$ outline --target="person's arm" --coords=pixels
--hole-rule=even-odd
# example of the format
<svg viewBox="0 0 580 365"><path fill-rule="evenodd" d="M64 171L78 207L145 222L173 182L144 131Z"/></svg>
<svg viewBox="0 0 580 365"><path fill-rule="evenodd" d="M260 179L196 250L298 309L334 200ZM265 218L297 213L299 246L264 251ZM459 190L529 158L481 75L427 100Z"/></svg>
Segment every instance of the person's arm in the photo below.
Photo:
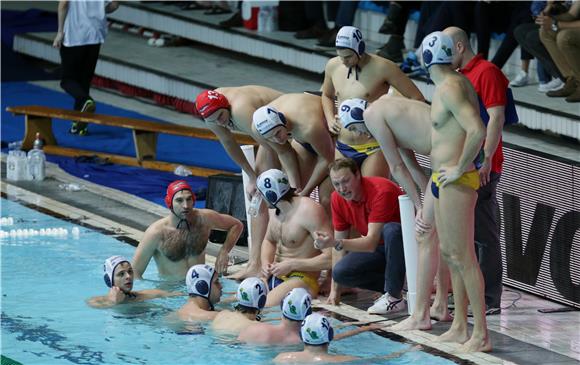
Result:
<svg viewBox="0 0 580 365"><path fill-rule="evenodd" d="M286 173L291 187L295 188L299 193L302 189L302 185L299 166L297 157L296 152L291 145L289 141L283 145L272 143L266 141L267 145L274 150L280 161L282 168Z"/></svg>
<svg viewBox="0 0 580 365"><path fill-rule="evenodd" d="M116 305L124 302L126 298L126 294L119 288L114 285L109 291L108 295L102 296L98 296L90 298L86 301L89 306L100 309L112 307Z"/></svg>
<svg viewBox="0 0 580 365"><path fill-rule="evenodd" d="M106 14L107 13L111 13L117 10L119 6L119 1L109 1L105 7Z"/></svg>
<svg viewBox="0 0 580 365"><path fill-rule="evenodd" d="M446 108L450 111L466 134L461 154L456 166L444 167L440 170L440 178L441 186L444 187L460 178L473 163L474 159L478 154L485 137L485 132L479 111L468 99L466 95L467 94L466 85L457 84L453 83L445 87L441 92L441 99Z"/></svg>
<svg viewBox="0 0 580 365"><path fill-rule="evenodd" d="M207 127L217 136L229 157L247 174L250 180L250 186L248 186L248 194L253 195L256 191L256 182L257 176L255 171L249 163L244 154L241 148L235 139L233 133L226 128L208 122Z"/></svg>
<svg viewBox="0 0 580 365"><path fill-rule="evenodd" d="M341 288L340 284L336 282L332 277L331 279L331 286L330 293L327 300L328 304L336 305L340 305L341 295ZM344 257L346 253L345 250L338 251L332 248L332 267L334 268L337 263ZM349 231L334 231L334 238L337 240L343 240L349 237Z"/></svg>
<svg viewBox="0 0 580 365"><path fill-rule="evenodd" d="M141 279L161 240L161 231L156 227L156 223L154 223L146 230L142 239L137 247L131 263L134 273L135 279Z"/></svg>
<svg viewBox="0 0 580 365"><path fill-rule="evenodd" d="M274 261L275 257L276 247L276 243L272 241L270 230L270 224L268 224L267 231L261 246L261 258L262 270L261 275L262 273L262 279L267 280L271 274L271 266Z"/></svg>
<svg viewBox="0 0 580 365"><path fill-rule="evenodd" d="M335 100L336 92L332 80L332 74L335 68L334 64L336 63L335 59L331 59L326 65L324 79L322 87L322 91L321 100L324 116L327 123L329 132L335 136L339 134L342 127L338 116L335 112Z"/></svg>
<svg viewBox="0 0 580 365"><path fill-rule="evenodd" d="M409 149L403 149L399 148L399 152L402 159L404 163L412 177L413 180L423 193L425 193L427 184L429 179L420 165L417 160L414 151Z"/></svg>
<svg viewBox="0 0 580 365"><path fill-rule="evenodd" d="M333 341L336 341L344 339L365 332L370 331L384 327L386 325L373 324L369 324L367 325L361 326L354 329L339 333L335 335Z"/></svg>
<svg viewBox="0 0 580 365"><path fill-rule="evenodd" d="M396 180L410 197L417 211L421 208L422 204L413 178L400 155L396 140L393 134L381 114L380 108L373 108L372 104L364 113L363 117L366 123L367 128L379 144L387 162L391 172Z"/></svg>
<svg viewBox="0 0 580 365"><path fill-rule="evenodd" d="M329 172L328 166L334 161L334 149L331 137L326 129L317 128L313 128L314 130L310 139L311 140L305 142L309 142L317 155L316 163L310 177L299 194L302 196L310 196L310 193L328 176Z"/></svg>
<svg viewBox="0 0 580 365"><path fill-rule="evenodd" d="M221 214L211 210L204 210L206 217L206 221L209 225L211 229L227 231L227 236L217 256L215 264L215 268L219 275L226 272L228 265L228 257L229 253L239 239L244 227L241 221L227 214Z"/></svg>
<svg viewBox="0 0 580 365"><path fill-rule="evenodd" d="M388 60L381 60L385 62L385 70L383 74L385 76L385 80L405 97L421 101L426 101L422 93L408 76L402 72L398 66L394 63Z"/></svg>
<svg viewBox="0 0 580 365"><path fill-rule="evenodd" d="M486 135L483 149L484 151L484 161L479 171L481 186L485 185L489 182L489 178L491 170L492 160L500 141L505 121L505 106L495 106L487 109L489 120L486 131Z"/></svg>
<svg viewBox="0 0 580 365"><path fill-rule="evenodd" d="M58 8L57 12L58 16L58 28L57 33L53 42L53 47L60 48L62 44L64 37L64 25L66 17L68 12L69 4L68 0L61 0L58 4Z"/></svg>
<svg viewBox="0 0 580 365"><path fill-rule="evenodd" d="M142 300L146 300L167 297L184 296L188 295L182 292L171 292L159 289L146 289L148 290L143 290L138 292L139 298Z"/></svg>

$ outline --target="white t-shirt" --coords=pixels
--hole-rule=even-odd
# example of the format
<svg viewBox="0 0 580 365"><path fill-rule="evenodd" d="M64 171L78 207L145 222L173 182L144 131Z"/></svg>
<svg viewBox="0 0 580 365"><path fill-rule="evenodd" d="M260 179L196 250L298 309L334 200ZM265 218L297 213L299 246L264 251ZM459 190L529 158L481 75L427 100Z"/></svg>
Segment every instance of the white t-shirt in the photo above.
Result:
<svg viewBox="0 0 580 365"><path fill-rule="evenodd" d="M64 38L63 45L68 47L95 44L99 44L104 42L107 32L107 24L105 7L111 0L71 0L68 4L68 10L64 24Z"/></svg>

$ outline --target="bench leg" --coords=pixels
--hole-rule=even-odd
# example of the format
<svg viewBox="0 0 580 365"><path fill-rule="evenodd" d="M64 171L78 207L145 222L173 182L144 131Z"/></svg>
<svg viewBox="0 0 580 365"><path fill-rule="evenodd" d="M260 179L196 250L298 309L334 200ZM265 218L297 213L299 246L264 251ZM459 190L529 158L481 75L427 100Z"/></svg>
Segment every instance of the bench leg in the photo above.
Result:
<svg viewBox="0 0 580 365"><path fill-rule="evenodd" d="M153 132L147 132L143 131L133 130L133 134L137 161L152 160L156 160L156 153L157 133Z"/></svg>
<svg viewBox="0 0 580 365"><path fill-rule="evenodd" d="M40 133L41 138L43 138L45 145L57 145L57 142L52 130L52 119L47 117L41 117L29 115L25 115L25 133L24 138L22 144L22 149L28 150L33 148L33 144L36 138L36 133Z"/></svg>

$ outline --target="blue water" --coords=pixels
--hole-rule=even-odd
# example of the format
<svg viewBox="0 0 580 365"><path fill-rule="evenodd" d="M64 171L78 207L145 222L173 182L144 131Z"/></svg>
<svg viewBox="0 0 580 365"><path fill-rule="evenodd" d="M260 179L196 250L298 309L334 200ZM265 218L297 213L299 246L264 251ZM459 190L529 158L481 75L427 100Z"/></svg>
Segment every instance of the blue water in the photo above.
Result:
<svg viewBox="0 0 580 365"><path fill-rule="evenodd" d="M233 338L214 336L205 328L205 334L191 335L179 335L169 324L167 316L186 302L186 297L164 298L136 305L122 305L113 309L99 310L88 307L84 301L90 297L107 293L103 280L102 265L105 258L118 254L131 258L134 248L109 236L77 225L81 232L80 238L74 239L70 234L66 237L35 237L1 240L1 308L2 354L26 365L39 364L269 364L278 353L284 351L300 351L302 346L286 347L252 347L236 344ZM364 333L354 337L331 343L330 353L370 357L383 355L411 347L410 345L391 341L372 333ZM15 225L3 229L65 227L70 231L75 225L38 212L5 199L1 199L1 215L17 218ZM446 359L415 351L388 362L392 364L450 364ZM136 281L135 290L160 287L154 262L147 269L145 281ZM224 291L235 291L236 283L223 279ZM178 284L177 290L184 291L184 284ZM279 317L279 313L269 313L268 317ZM384 362L364 361L368 364Z"/></svg>

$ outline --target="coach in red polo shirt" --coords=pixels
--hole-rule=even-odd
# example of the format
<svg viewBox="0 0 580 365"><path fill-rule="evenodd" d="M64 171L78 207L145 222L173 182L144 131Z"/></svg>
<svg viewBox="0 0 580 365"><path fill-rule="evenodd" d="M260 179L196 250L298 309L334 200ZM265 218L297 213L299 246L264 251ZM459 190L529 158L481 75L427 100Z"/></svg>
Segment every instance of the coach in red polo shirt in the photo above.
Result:
<svg viewBox="0 0 580 365"><path fill-rule="evenodd" d="M470 80L481 101L480 107L484 107L490 117L486 128L486 139L483 146L484 154L484 160L479 170L481 185L475 210L475 235L476 251L485 283L486 314L496 314L501 312L502 276L502 260L500 242L500 226L499 209L496 194L497 186L501 176L503 160L502 141L502 131L505 121L505 111L507 103L507 90L509 81L498 67L483 58L481 54L475 55L472 49L467 35L462 29L455 27L448 27L444 32L453 38L455 49L453 65Z"/></svg>
<svg viewBox="0 0 580 365"><path fill-rule="evenodd" d="M361 176L357 163L348 157L334 161L330 166L330 177L335 190L331 196L331 207L334 230L334 240L331 239L327 232L317 232L315 244L321 247L333 247L333 282L329 299L330 304L338 304L340 300L339 285L368 289L384 293L367 311L373 314L390 314L406 309L406 301L402 299L402 290L405 278L405 267L398 198L403 192L399 186L386 178ZM361 235L357 238L349 238L351 228Z"/></svg>

